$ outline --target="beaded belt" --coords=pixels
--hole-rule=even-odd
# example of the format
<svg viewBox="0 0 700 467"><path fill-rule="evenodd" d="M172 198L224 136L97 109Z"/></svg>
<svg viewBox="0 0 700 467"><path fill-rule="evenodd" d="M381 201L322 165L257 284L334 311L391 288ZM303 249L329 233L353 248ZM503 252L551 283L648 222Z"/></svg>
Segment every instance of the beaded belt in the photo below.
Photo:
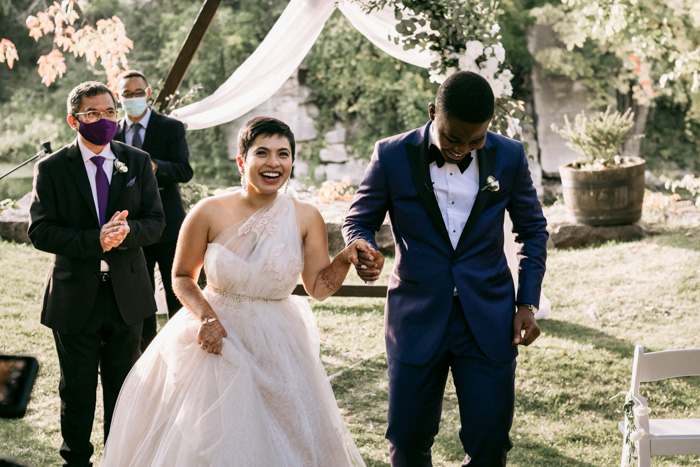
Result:
<svg viewBox="0 0 700 467"><path fill-rule="evenodd" d="M236 301L259 302L279 302L285 299L279 298L277 299L273 298L255 297L237 294L232 294L213 286L209 284L207 288L213 292L223 296L227 298L232 299Z"/></svg>

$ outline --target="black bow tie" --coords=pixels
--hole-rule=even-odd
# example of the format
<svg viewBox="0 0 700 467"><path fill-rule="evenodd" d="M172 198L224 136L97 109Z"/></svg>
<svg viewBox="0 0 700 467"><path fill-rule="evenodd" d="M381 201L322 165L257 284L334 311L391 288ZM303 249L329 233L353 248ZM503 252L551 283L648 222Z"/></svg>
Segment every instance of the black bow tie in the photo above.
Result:
<svg viewBox="0 0 700 467"><path fill-rule="evenodd" d="M438 167L442 167L446 162L448 163L457 165L462 173L468 168L472 160L471 153L467 154L462 160L457 163L452 162L446 160L437 146L431 143L430 148L430 161L436 163Z"/></svg>

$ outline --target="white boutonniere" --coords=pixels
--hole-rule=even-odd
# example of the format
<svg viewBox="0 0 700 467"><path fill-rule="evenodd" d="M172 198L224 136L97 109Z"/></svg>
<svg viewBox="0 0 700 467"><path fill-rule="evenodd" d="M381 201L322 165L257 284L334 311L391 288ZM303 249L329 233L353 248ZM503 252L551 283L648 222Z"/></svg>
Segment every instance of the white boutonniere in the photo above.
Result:
<svg viewBox="0 0 700 467"><path fill-rule="evenodd" d="M500 186L499 181L492 176L488 176L486 180L485 185L480 191L488 191L495 192L499 190Z"/></svg>
<svg viewBox="0 0 700 467"><path fill-rule="evenodd" d="M115 169L117 173L126 173L128 172L128 168L124 163L117 159L115 159L114 164L114 169Z"/></svg>

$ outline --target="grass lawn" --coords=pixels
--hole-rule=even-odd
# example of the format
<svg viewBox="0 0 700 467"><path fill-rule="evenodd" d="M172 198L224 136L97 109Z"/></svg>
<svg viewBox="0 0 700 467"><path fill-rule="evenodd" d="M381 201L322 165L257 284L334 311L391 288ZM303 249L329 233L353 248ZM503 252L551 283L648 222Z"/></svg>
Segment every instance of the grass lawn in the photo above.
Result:
<svg viewBox="0 0 700 467"><path fill-rule="evenodd" d="M700 346L700 232L696 228L678 227L660 231L637 242L611 243L580 250L550 250L544 288L553 305L552 319L540 323L543 333L533 346L521 349L517 370L515 419L511 435L514 447L509 456L509 466L618 466L622 438L617 429L624 397L611 398L629 387L634 344L642 344L647 351ZM41 288L50 257L27 246L0 242L0 353L31 354L39 359L41 368L27 415L21 420L0 420L0 454L30 466L57 465L60 442L58 384L58 364L50 331L39 324ZM331 298L323 302L312 302L322 335L322 359L333 384L338 403L365 461L371 466L388 466L386 439L387 380L383 338L383 299ZM700 417L700 377L647 385L647 395L655 417ZM446 393L441 430L434 447L435 466L457 466L463 455L457 434L459 425L457 402L451 382ZM700 457L656 457L654 466L700 466ZM92 438L97 450L93 460L99 463L101 455L101 410L99 406Z"/></svg>

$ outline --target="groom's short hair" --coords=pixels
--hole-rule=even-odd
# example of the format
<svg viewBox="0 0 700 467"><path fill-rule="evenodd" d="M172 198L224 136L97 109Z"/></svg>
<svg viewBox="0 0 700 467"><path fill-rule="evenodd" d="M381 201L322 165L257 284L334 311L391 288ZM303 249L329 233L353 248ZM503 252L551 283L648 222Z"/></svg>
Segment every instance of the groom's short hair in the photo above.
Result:
<svg viewBox="0 0 700 467"><path fill-rule="evenodd" d="M289 126L280 120L270 117L257 117L245 123L239 132L238 143L238 150L239 156L245 159L248 151L256 138L261 135L269 136L278 135L286 137L289 140L293 161L295 156L295 142L294 135Z"/></svg>
<svg viewBox="0 0 700 467"><path fill-rule="evenodd" d="M483 123L491 119L494 115L495 101L493 92L487 80L475 72L460 71L451 75L442 83L437 92L435 105L436 111L464 122L471 123Z"/></svg>

